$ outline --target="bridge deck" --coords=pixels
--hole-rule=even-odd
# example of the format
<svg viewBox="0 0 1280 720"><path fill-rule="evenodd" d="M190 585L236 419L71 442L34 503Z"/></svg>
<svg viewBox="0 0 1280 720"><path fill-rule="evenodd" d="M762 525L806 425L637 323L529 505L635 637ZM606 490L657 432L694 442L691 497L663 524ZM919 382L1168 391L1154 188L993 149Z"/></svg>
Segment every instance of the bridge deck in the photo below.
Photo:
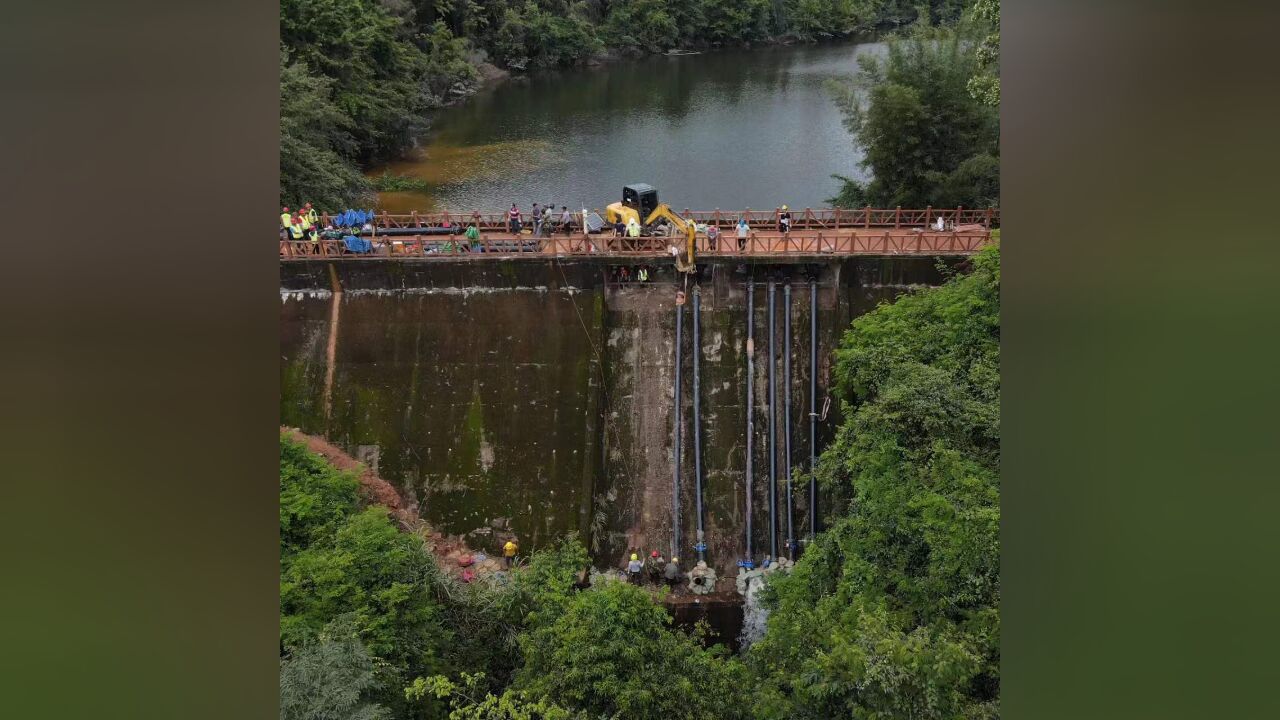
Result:
<svg viewBox="0 0 1280 720"><path fill-rule="evenodd" d="M672 244L683 250L685 238L651 237L632 238L613 237L608 233L585 236L581 233L536 238L528 234L517 235L505 232L484 232L479 240L469 243L461 236L375 236L373 252L350 253L341 240L299 241L280 241L280 259L299 260L318 258L354 259L398 257L432 259L495 259L501 257L589 256L656 259L669 258ZM825 231L799 230L786 234L768 230L754 230L742 244L736 236L723 233L716 243L701 235L697 239L698 257L771 257L881 255L971 255L990 241L991 233L985 227L970 230L943 232L890 229L833 230Z"/></svg>

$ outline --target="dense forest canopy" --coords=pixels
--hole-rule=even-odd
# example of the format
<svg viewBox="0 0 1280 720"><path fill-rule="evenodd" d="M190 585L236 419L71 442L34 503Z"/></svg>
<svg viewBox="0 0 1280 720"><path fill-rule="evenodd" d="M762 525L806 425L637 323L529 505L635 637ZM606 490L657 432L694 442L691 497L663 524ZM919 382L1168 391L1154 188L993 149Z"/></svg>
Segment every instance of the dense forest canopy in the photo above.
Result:
<svg viewBox="0 0 1280 720"><path fill-rule="evenodd" d="M359 169L399 156L422 130L426 111L463 98L479 87L483 63L513 70L581 65L603 56L788 40L811 41L907 26L926 16L930 22L950 25L962 21L967 3L958 0L716 0L281 0L281 203L293 207L307 200L326 210L370 202L373 188ZM965 173L981 174L986 167L970 164Z"/></svg>

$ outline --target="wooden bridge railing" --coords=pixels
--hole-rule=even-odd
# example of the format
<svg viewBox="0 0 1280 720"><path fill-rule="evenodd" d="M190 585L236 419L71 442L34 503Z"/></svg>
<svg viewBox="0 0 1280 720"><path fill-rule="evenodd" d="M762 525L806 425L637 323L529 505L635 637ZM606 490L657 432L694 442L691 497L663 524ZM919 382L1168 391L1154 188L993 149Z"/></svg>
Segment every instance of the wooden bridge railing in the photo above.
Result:
<svg viewBox="0 0 1280 720"><path fill-rule="evenodd" d="M791 209L793 230L890 229L931 228L940 217L947 228L963 225L981 225L986 228L1000 227L1000 209L946 208L927 208L923 209L885 208L839 209ZM481 231L504 231L508 229L506 212L470 213L395 213L377 212L374 225L381 229L454 226L465 226L474 221ZM725 211L718 209L710 211L692 211L686 208L681 214L704 224L714 223L722 229L731 229L744 216L752 229L775 229L782 209ZM575 225L581 227L581 211L572 213ZM525 228L532 223L526 208L522 218ZM328 225L330 216L322 213L321 225ZM558 222L561 214L553 213L554 222ZM604 216L603 209L594 209L597 214Z"/></svg>
<svg viewBox="0 0 1280 720"><path fill-rule="evenodd" d="M599 235L586 236L577 234L548 238L525 236L518 238L483 238L469 243L464 237L406 236L375 238L373 250L367 253L350 253L341 240L299 241L280 241L280 257L286 259L337 257L350 259L401 257L438 258L474 257L535 257L546 254L661 258L667 256L670 239L665 237L617 238ZM876 231L857 230L833 232L793 232L787 235L751 233L740 249L737 237L725 233L714 244L706 237L698 237L698 256L874 255L933 255L976 253L991 237L987 231L960 232Z"/></svg>

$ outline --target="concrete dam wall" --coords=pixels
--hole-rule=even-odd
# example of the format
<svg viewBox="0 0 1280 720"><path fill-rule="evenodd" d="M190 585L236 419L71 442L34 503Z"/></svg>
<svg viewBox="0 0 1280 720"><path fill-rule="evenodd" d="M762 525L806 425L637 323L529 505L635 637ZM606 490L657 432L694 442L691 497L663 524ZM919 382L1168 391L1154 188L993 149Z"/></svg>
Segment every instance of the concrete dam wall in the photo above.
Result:
<svg viewBox="0 0 1280 720"><path fill-rule="evenodd" d="M700 286L700 393L704 519L708 563L723 575L744 557L746 543L747 285L754 280L753 543L756 561L769 551L768 314L765 282L776 281L778 548L786 552L783 394L783 286L791 284L791 463L796 472L792 498L793 538L808 536L809 411L822 411L833 371L832 350L854 317L914 286L938 284L943 276L934 258L849 258L796 263L722 261L702 264L695 279L676 274L669 262L653 266L649 283L616 283L617 260L537 258L508 260L429 260L294 261L281 264L281 422L328 438L390 481L433 527L491 553L498 549L498 537L515 532L525 552L578 530L599 566L619 567L632 549L670 554L672 543L676 293L688 289L682 332L680 538L676 546L686 568L695 560L696 527L694 471L692 289ZM810 401L810 278L817 280L818 396ZM835 401L816 428L819 452L840 420Z"/></svg>

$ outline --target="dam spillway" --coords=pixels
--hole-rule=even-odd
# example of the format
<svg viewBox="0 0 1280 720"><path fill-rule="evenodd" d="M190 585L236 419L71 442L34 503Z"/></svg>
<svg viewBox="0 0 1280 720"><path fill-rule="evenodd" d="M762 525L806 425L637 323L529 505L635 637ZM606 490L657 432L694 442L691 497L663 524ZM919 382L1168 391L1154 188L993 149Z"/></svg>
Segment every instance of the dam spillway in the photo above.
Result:
<svg viewBox="0 0 1280 720"><path fill-rule="evenodd" d="M788 347L778 347L778 412L790 397L791 423L778 416L775 455L784 456L782 430L789 423L792 464L803 473L810 456L809 411L830 393L832 349L853 318L912 287L941 283L938 257L843 257L787 262L722 258L701 261L695 277L676 273L670 262L652 264L649 282L620 281L620 270L635 268L626 258L536 258L485 262L367 259L355 263L320 259L281 262L281 422L332 441L388 479L431 526L494 553L498 534L514 532L527 552L573 530L581 534L598 566L619 567L631 549L667 551L672 542L673 506L685 514L676 545L683 557L694 558L696 483L682 482L677 500L672 482L675 417L683 418L680 465L687 479L695 474L692 370L693 338L687 327L682 336L681 414L675 412L676 291L700 290L700 412L702 507L707 561L722 577L746 555L747 310L749 282L763 295L766 282L792 287L789 321L794 328L810 327L811 313L818 315L814 333L794 332ZM770 546L769 489L768 386L757 341L752 402L752 543L757 561ZM807 538L811 521L807 481L792 484L794 538ZM837 402L812 432L819 453L839 423ZM764 302L752 304L755 339L770 333ZM782 387L782 352L790 355L790 386ZM812 337L817 341L816 374L811 363ZM779 339L787 318L773 317Z"/></svg>

